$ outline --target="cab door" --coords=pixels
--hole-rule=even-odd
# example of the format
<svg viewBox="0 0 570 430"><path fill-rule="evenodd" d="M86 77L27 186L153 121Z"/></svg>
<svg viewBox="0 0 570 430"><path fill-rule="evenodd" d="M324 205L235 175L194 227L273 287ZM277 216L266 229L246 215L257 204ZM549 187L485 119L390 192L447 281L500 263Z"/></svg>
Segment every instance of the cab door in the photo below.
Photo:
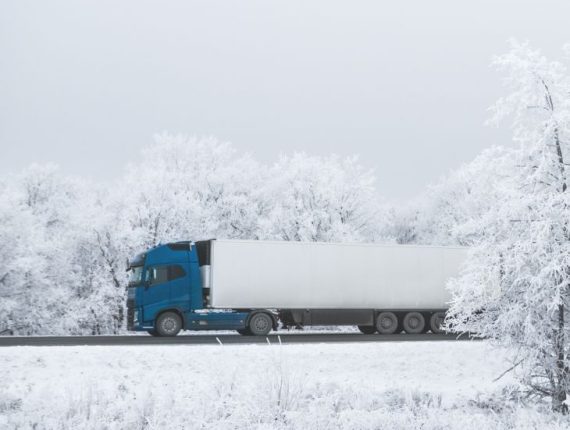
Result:
<svg viewBox="0 0 570 430"><path fill-rule="evenodd" d="M169 304L170 298L170 289L168 283L168 265L157 265L155 266L150 266L145 269L142 294L143 316L145 323L152 323L159 311Z"/></svg>
<svg viewBox="0 0 570 430"><path fill-rule="evenodd" d="M189 273L189 268L187 264L173 264L168 266L168 283L170 287L170 300L171 306L183 312L187 312L190 308L190 297L191 289Z"/></svg>
<svg viewBox="0 0 570 430"><path fill-rule="evenodd" d="M170 265L158 265L150 266L145 270L143 301L143 316L145 323L153 322L160 311L167 309L177 308L183 312L186 311L189 305L189 289L185 282L186 278L186 271L182 264L172 264Z"/></svg>

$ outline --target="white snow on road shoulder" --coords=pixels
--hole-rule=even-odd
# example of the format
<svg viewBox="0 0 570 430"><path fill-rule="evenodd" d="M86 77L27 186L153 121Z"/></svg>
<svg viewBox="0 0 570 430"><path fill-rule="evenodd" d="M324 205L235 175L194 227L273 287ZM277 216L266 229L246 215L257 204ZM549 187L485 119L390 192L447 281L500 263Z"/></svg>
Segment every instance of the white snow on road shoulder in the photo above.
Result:
<svg viewBox="0 0 570 430"><path fill-rule="evenodd" d="M508 366L506 352L493 348L484 342L382 342L341 344L196 346L191 345L139 346L17 347L0 348L0 367L3 376L0 391L0 428L31 428L134 429L211 428L332 429L418 428L464 429L469 428L564 428L568 423L540 408L527 406L504 398L516 386L510 375L493 382Z"/></svg>

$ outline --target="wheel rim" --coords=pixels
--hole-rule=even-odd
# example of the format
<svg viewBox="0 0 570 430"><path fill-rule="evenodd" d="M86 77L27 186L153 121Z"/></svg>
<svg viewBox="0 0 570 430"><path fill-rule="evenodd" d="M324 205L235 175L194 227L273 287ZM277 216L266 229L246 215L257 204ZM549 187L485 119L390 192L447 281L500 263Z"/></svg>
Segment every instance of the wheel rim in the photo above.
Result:
<svg viewBox="0 0 570 430"><path fill-rule="evenodd" d="M396 315L390 312L381 313L377 316L376 327L379 333L384 334L392 334L396 331L398 322Z"/></svg>
<svg viewBox="0 0 570 430"><path fill-rule="evenodd" d="M413 334L417 334L423 331L425 327L425 321L422 315L415 312L407 314L404 320L404 328L407 333Z"/></svg>
<svg viewBox="0 0 570 430"><path fill-rule="evenodd" d="M176 331L177 327L177 322L174 318L170 317L166 317L168 318L163 319L161 326L163 331L166 333L172 333Z"/></svg>
<svg viewBox="0 0 570 430"><path fill-rule="evenodd" d="M420 326L420 322L418 318L416 317L412 317L408 319L408 324L410 328L415 330L416 329Z"/></svg>
<svg viewBox="0 0 570 430"><path fill-rule="evenodd" d="M383 316L385 317L381 318L380 324L382 328L386 330L390 329L393 325L394 324L392 318L391 318L388 316Z"/></svg>
<svg viewBox="0 0 570 430"><path fill-rule="evenodd" d="M252 328L257 332L263 332L268 330L269 326L269 321L263 316L256 316L258 317L254 317L254 319L252 322Z"/></svg>

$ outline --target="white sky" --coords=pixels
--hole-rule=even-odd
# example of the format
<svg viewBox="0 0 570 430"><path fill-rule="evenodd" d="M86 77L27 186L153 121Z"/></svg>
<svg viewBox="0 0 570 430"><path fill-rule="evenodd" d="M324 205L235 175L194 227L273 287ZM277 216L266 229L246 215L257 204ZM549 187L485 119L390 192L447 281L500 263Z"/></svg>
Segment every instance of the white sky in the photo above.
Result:
<svg viewBox="0 0 570 430"><path fill-rule="evenodd" d="M506 51L509 36L529 40L549 56L559 56L561 46L570 39L570 2L562 0L399 1L233 1L203 0L39 1L4 0L0 1L0 170L16 171L32 162L55 161L65 171L100 180L116 178L127 161L135 158L140 148L151 142L154 133L166 131L200 135L214 135L265 162L274 161L279 153L301 150L311 153L360 154L363 164L376 170L380 192L390 199L405 200L422 191L426 184L474 157L485 146L510 143L509 130L484 127L488 106L502 93L499 75L488 66L493 55Z"/></svg>

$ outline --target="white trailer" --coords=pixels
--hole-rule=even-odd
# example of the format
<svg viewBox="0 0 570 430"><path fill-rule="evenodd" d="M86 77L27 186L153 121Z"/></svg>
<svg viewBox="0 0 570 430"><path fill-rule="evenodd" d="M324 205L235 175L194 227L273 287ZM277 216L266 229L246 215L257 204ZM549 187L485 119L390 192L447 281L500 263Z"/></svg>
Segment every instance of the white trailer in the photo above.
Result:
<svg viewBox="0 0 570 430"><path fill-rule="evenodd" d="M450 297L445 285L449 279L459 274L467 253L467 248L430 246L322 243L305 242L220 240L209 241L209 261L201 268L203 285L208 291L208 306L215 309L274 310L284 325L338 325L347 324L358 325L362 332L392 334L402 329L409 333L439 332Z"/></svg>

